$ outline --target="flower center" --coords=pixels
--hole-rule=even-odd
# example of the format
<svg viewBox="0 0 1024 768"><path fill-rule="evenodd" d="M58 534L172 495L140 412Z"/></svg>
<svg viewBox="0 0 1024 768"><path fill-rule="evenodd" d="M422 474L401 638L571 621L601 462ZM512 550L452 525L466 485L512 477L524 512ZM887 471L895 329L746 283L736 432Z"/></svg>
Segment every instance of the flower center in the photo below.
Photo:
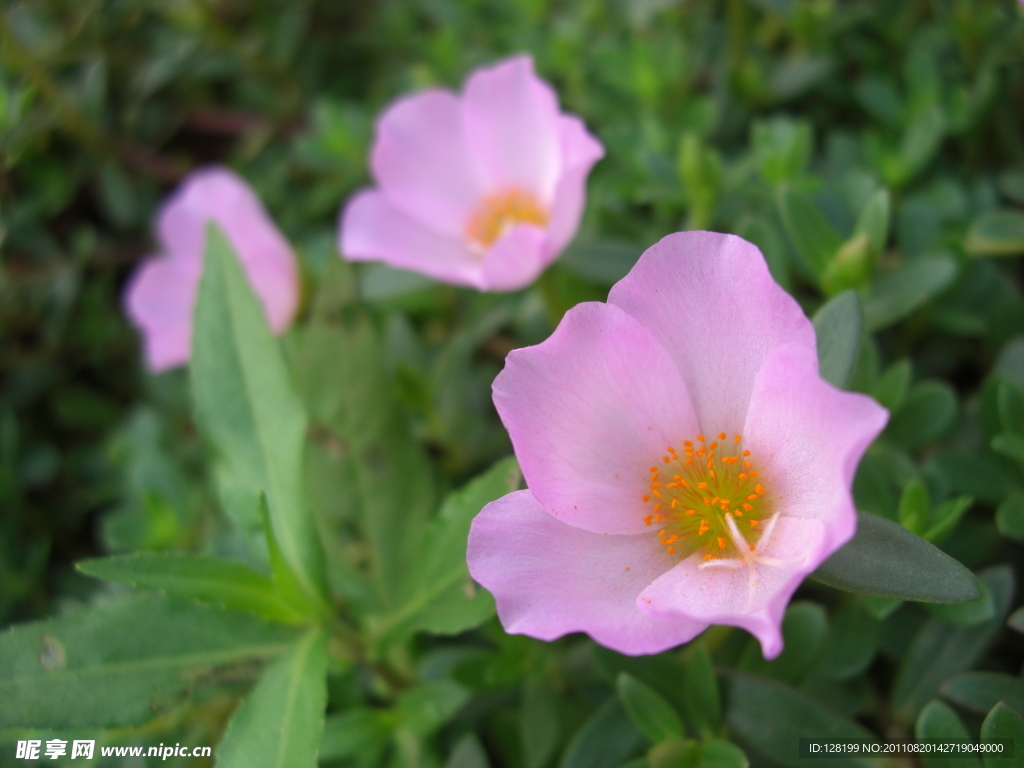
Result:
<svg viewBox="0 0 1024 768"><path fill-rule="evenodd" d="M650 466L649 491L642 496L644 502L651 506L651 513L644 518L646 525L657 527L657 536L669 553L685 558L700 550L705 560L742 556L725 520L731 516L752 552L760 536L764 523L771 515L771 501L755 467L750 451L742 449L742 436L736 434L732 439L720 432L716 441L706 442L704 435L697 435L696 441L684 440L682 456L670 445L660 463Z"/></svg>
<svg viewBox="0 0 1024 768"><path fill-rule="evenodd" d="M517 224L531 224L544 228L549 220L549 212L529 193L516 188L508 190L488 195L472 213L466 225L465 233L471 249L482 254Z"/></svg>

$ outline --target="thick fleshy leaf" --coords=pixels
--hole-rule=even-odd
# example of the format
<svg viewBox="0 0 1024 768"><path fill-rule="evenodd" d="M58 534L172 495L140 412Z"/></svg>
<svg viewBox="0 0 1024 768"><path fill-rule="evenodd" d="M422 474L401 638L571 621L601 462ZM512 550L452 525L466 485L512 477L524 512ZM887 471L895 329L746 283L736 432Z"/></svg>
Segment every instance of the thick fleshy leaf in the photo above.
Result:
<svg viewBox="0 0 1024 768"><path fill-rule="evenodd" d="M783 187L778 193L778 205L784 225L797 251L807 266L819 275L825 272L843 243L842 237L830 224L815 204L806 194L791 187Z"/></svg>
<svg viewBox="0 0 1024 768"><path fill-rule="evenodd" d="M303 616L280 596L271 578L240 562L205 556L185 554L141 553L82 561L77 564L78 569L91 576L148 590L160 591L170 596L185 598L221 606L228 609L245 611L276 621L291 623L302 622Z"/></svg>
<svg viewBox="0 0 1024 768"><path fill-rule="evenodd" d="M634 727L619 701L613 696L583 724L571 739L564 752L558 768L618 768L642 744L642 737L639 731Z"/></svg>
<svg viewBox="0 0 1024 768"><path fill-rule="evenodd" d="M853 539L824 562L811 576L817 580L841 590L906 600L945 603L961 603L978 599L982 593L973 574L953 558L896 523L869 513L858 513L857 532Z"/></svg>
<svg viewBox="0 0 1024 768"><path fill-rule="evenodd" d="M316 768L323 736L327 693L326 675L328 660L326 635L321 629L309 630L290 650L267 669L257 685L233 715L216 753L218 768Z"/></svg>
<svg viewBox="0 0 1024 768"><path fill-rule="evenodd" d="M1012 744L1014 751L1012 757L999 757L994 753L986 753L983 757L984 768L1019 768L1024 761L1024 757L1021 753L1021 746L1024 742L1024 716L1000 701L987 716L982 724L981 733L981 741L996 740L1002 741L1008 746Z"/></svg>
<svg viewBox="0 0 1024 768"><path fill-rule="evenodd" d="M863 328L863 313L856 293L851 290L835 296L819 309L813 319L816 336L820 371L822 378L839 388L846 388L858 356Z"/></svg>
<svg viewBox="0 0 1024 768"><path fill-rule="evenodd" d="M98 604L89 610L50 620L17 625L0 636L0 728L102 728L135 725L150 720L155 714L179 702L183 691L222 668L248 660L275 657L288 649L295 637L295 630L238 613L150 595L134 595Z"/></svg>
<svg viewBox="0 0 1024 768"><path fill-rule="evenodd" d="M1024 678L1012 676L1004 673L972 671L953 676L942 684L941 691L946 698L980 715L988 713L998 702L1003 701L1020 713L1024 713Z"/></svg>
<svg viewBox="0 0 1024 768"><path fill-rule="evenodd" d="M969 627L956 626L936 617L928 620L921 628L903 657L893 685L891 700L896 716L908 722L913 721L922 707L937 695L941 683L955 674L970 669L985 652L999 631L1013 599L1014 587L1013 573L1008 566L998 566L983 572L980 577L992 592L997 612L989 621Z"/></svg>
<svg viewBox="0 0 1024 768"><path fill-rule="evenodd" d="M1021 211L1005 209L987 211L979 215L971 224L964 243L965 250L972 256L1013 256L1024 252L1024 215Z"/></svg>
<svg viewBox="0 0 1024 768"><path fill-rule="evenodd" d="M749 745L779 765L806 768L807 760L799 756L799 742L800 738L874 740L873 735L859 725L804 694L781 683L754 675L734 672L728 675L729 703L727 722L742 744ZM870 763L863 759L848 757L832 757L827 764L844 768L863 768Z"/></svg>
<svg viewBox="0 0 1024 768"><path fill-rule="evenodd" d="M919 741L937 739L961 741L970 744L972 740L966 727L952 708L940 701L934 700L921 710L915 725L915 736ZM981 762L975 754L963 754L921 755L926 768L980 768Z"/></svg>
<svg viewBox="0 0 1024 768"><path fill-rule="evenodd" d="M908 263L897 271L882 275L873 281L871 290L864 307L866 328L871 331L880 330L902 319L947 288L955 278L958 266L952 257L944 255L918 258Z"/></svg>
<svg viewBox="0 0 1024 768"><path fill-rule="evenodd" d="M718 682L711 657L705 645L699 642L691 645L687 656L683 662L684 684L682 693L686 720L702 737L709 737L719 732L721 727L721 703Z"/></svg>
<svg viewBox="0 0 1024 768"><path fill-rule="evenodd" d="M651 742L656 744L668 738L683 738L685 734L682 721L672 705L653 689L635 677L624 672L619 674L616 684L618 696L634 724Z"/></svg>

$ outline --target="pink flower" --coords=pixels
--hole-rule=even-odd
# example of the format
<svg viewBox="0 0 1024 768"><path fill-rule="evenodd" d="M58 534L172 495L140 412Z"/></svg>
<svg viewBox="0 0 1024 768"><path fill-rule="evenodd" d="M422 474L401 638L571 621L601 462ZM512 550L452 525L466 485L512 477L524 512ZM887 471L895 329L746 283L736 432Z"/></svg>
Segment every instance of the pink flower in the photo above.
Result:
<svg viewBox="0 0 1024 768"><path fill-rule="evenodd" d="M493 593L505 630L547 640L583 630L600 643L626 654L655 653L687 641L713 623L740 626L757 636L768 659L782 651L781 620L789 598L806 575L853 536L857 522L849 488L860 457L885 424L888 413L867 396L837 390L819 378L814 329L795 301L773 281L757 248L738 237L706 232L672 234L645 252L631 272L611 290L608 303L584 303L569 311L548 341L512 352L494 385L494 399L530 488L488 504L473 522L467 557L473 578Z"/></svg>
<svg viewBox="0 0 1024 768"><path fill-rule="evenodd" d="M270 328L279 334L292 322L298 303L299 281L297 267L291 247L271 220L251 188L236 174L224 167L210 167L191 172L163 205L157 220L157 236L162 253L141 263L130 280L126 293L126 312L144 336L146 363L151 371L158 372L188 363L191 351L193 315L202 268L207 224L212 221L221 228L235 249L256 293L263 302Z"/></svg>
<svg viewBox="0 0 1024 768"><path fill-rule="evenodd" d="M575 234L584 207L586 179L593 164L605 154L602 145L587 132L580 118L560 113L556 95L547 84L535 76L531 57L519 56L471 74L461 97L443 89L431 89L395 102L379 119L369 164L380 189L362 190L344 207L340 228L340 251L350 261L381 260L394 267L419 272L444 282L495 291L514 291L531 283L557 256Z"/></svg>

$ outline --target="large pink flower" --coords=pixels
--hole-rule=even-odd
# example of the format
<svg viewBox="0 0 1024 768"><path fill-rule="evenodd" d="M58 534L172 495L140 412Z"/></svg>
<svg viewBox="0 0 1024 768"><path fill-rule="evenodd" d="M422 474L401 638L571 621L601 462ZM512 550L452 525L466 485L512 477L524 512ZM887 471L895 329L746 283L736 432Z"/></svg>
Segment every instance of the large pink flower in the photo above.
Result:
<svg viewBox="0 0 1024 768"><path fill-rule="evenodd" d="M290 245L273 223L251 188L233 172L223 167L209 167L192 172L164 204L157 219L157 236L162 253L144 261L132 276L126 292L126 311L144 336L146 361L150 370L157 372L185 364L190 359L194 308L202 269L207 223L214 222L221 228L235 249L256 293L262 301L270 327L276 333L282 332L293 319L298 304L299 284L297 265Z"/></svg>
<svg viewBox="0 0 1024 768"><path fill-rule="evenodd" d="M645 252L631 272L610 291L609 303L584 303L569 311L551 337L539 346L512 351L493 387L495 405L510 435L529 488L491 503L474 519L467 556L473 577L494 594L505 629L546 639L581 630L602 644L627 654L654 653L687 641L713 623L743 627L758 637L766 658L781 652L780 622L787 602L804 577L853 535L857 522L849 488L860 456L885 425L888 413L867 396L840 391L820 379L813 327L794 300L773 281L757 248L738 237L706 232L672 234Z"/></svg>
<svg viewBox="0 0 1024 768"><path fill-rule="evenodd" d="M446 282L485 290L510 291L529 285L557 256L576 232L584 204L586 179L593 164L604 155L603 146L590 135L579 118L560 113L555 92L535 75L530 56L519 56L471 74L460 97L444 89L432 89L397 101L380 117L370 160L371 171L380 188L361 191L345 206L341 219L340 250L351 261L378 260Z"/></svg>

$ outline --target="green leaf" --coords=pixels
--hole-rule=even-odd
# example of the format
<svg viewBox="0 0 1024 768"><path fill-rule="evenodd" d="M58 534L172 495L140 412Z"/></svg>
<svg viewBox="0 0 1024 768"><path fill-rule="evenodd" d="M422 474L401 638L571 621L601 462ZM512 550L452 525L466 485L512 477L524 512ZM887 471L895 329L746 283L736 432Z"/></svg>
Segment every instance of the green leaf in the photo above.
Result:
<svg viewBox="0 0 1024 768"><path fill-rule="evenodd" d="M909 359L903 358L890 365L875 384L870 393L879 403L895 414L902 406L908 393L912 376L912 365Z"/></svg>
<svg viewBox="0 0 1024 768"><path fill-rule="evenodd" d="M980 715L986 714L1001 701L1006 703L1020 713L1024 713L1024 679L1002 673L978 671L972 671L955 675L944 682L941 687L942 694L959 705Z"/></svg>
<svg viewBox="0 0 1024 768"><path fill-rule="evenodd" d="M327 717L324 726L324 734L319 756L322 762L331 762L354 758L361 764L376 763L374 757L381 755L390 740L393 725L389 711L379 707L355 706Z"/></svg>
<svg viewBox="0 0 1024 768"><path fill-rule="evenodd" d="M222 609L143 594L119 598L64 617L15 626L0 637L0 727L97 728L129 726L148 721L158 712L177 702L184 691L216 680L218 670L255 659L273 657L287 650L296 635L293 629Z"/></svg>
<svg viewBox="0 0 1024 768"><path fill-rule="evenodd" d="M267 324L262 305L255 296L232 248L218 228L209 226L206 259L198 293L191 365L192 387L200 426L217 451L218 473L234 497L243 496L255 504L260 494L265 494L273 530L285 558L310 600L323 601L322 558L314 520L304 501L302 464L307 420L301 403L293 390L280 350Z"/></svg>
<svg viewBox="0 0 1024 768"><path fill-rule="evenodd" d="M957 400L955 392L950 385L943 381L929 380L918 383L912 388L901 409L894 415L885 431L885 436L908 450L913 450L939 437L948 430L955 420L957 412Z"/></svg>
<svg viewBox="0 0 1024 768"><path fill-rule="evenodd" d="M312 629L298 641L290 651L271 665L250 694L234 714L216 751L217 768L316 768L323 738L327 693L326 676L328 659L326 634L321 629Z"/></svg>
<svg viewBox="0 0 1024 768"><path fill-rule="evenodd" d="M841 739L857 739L874 740L873 735L859 725L819 702L779 682L740 672L728 674L729 702L727 721L730 727L743 744L749 745L779 765L806 768L807 761L799 756L798 746L800 738ZM868 760L853 757L829 758L828 765L850 768L872 765Z"/></svg>
<svg viewBox="0 0 1024 768"><path fill-rule="evenodd" d="M476 587L469 575L466 559L466 545L472 520L486 504L515 490L521 477L515 458L506 458L446 499L436 520L432 521L425 535L423 545L414 561L407 567L408 577L397 608L380 619L372 628L379 639L394 639L401 634L421 630L445 634L454 634L480 624L493 614L494 604L489 593Z"/></svg>
<svg viewBox="0 0 1024 768"><path fill-rule="evenodd" d="M1024 543L1024 493L1015 491L1000 504L996 512L996 524L1001 536Z"/></svg>
<svg viewBox="0 0 1024 768"><path fill-rule="evenodd" d="M611 285L622 279L636 263L643 249L638 246L628 242L610 239L593 240L580 237L571 244L557 262L563 267L584 278L600 284Z"/></svg>
<svg viewBox="0 0 1024 768"><path fill-rule="evenodd" d="M983 758L984 768L1020 768L1024 763L1024 717L1001 701L992 710L987 716L982 724L981 733L981 741L992 740L1005 740L1011 742L1014 750L1013 757L1003 758L995 757L990 753L986 753Z"/></svg>
<svg viewBox="0 0 1024 768"><path fill-rule="evenodd" d="M1003 209L983 212L971 223L964 244L965 249L969 255L978 257L993 256L1011 256L1024 253L1024 213L1017 210Z"/></svg>
<svg viewBox="0 0 1024 768"><path fill-rule="evenodd" d="M915 478L905 486L901 495L898 510L898 520L900 524L915 534L922 535L927 524L930 508L930 502L927 488L921 479Z"/></svg>
<svg viewBox="0 0 1024 768"><path fill-rule="evenodd" d="M847 599L832 616L829 622L828 631L815 668L821 675L840 680L848 680L862 673L871 664L878 650L881 626L880 621L869 612L859 599Z"/></svg>
<svg viewBox="0 0 1024 768"><path fill-rule="evenodd" d="M819 358L819 367L822 378L840 388L845 388L848 384L858 355L863 329L863 315L858 297L854 291L850 290L835 296L820 308L813 318Z"/></svg>
<svg viewBox="0 0 1024 768"><path fill-rule="evenodd" d="M454 748L445 764L445 768L489 768L490 764L484 749L476 735L471 732L461 738Z"/></svg>
<svg viewBox="0 0 1024 768"><path fill-rule="evenodd" d="M1009 458L1019 463L1024 467L1024 437L1013 434L1000 434L992 438L991 445L992 450Z"/></svg>
<svg viewBox="0 0 1024 768"><path fill-rule="evenodd" d="M930 524L923 536L927 541L937 544L942 542L956 527L962 517L974 505L974 499L969 496L959 496L943 503L932 512Z"/></svg>
<svg viewBox="0 0 1024 768"><path fill-rule="evenodd" d="M915 723L915 736L918 741L936 739L958 740L968 743L972 742L970 734L954 710L941 701L933 700L923 708ZM926 768L980 768L981 763L977 756L968 753L961 755L942 755L938 758L932 755L921 755Z"/></svg>
<svg viewBox="0 0 1024 768"><path fill-rule="evenodd" d="M960 603L978 599L981 593L974 575L956 560L896 523L869 513L858 513L858 528L854 538L835 553L812 574L812 578L841 590L904 600L945 603Z"/></svg>
<svg viewBox="0 0 1024 768"><path fill-rule="evenodd" d="M650 741L656 744L664 740L675 737L683 738L685 734L682 722L672 705L650 687L630 674L623 672L618 675L616 686L619 697L634 724Z"/></svg>
<svg viewBox="0 0 1024 768"><path fill-rule="evenodd" d="M551 689L543 678L531 674L523 680L521 714L520 741L522 746L525 768L543 768L553 756L558 745L560 730L560 709L558 697Z"/></svg>
<svg viewBox="0 0 1024 768"><path fill-rule="evenodd" d="M998 412L1002 431L1019 436L1024 436L1024 390L1014 382L1003 379L997 382L997 390L996 395Z"/></svg>
<svg viewBox="0 0 1024 768"><path fill-rule="evenodd" d="M813 130L811 124L804 120L797 121L786 117L775 117L765 120L757 120L752 123L750 141L762 177L769 185L776 185L796 179L804 172L813 148Z"/></svg>
<svg viewBox="0 0 1024 768"><path fill-rule="evenodd" d="M793 684L803 679L816 661L828 633L828 622L824 609L818 604L807 601L797 601L789 605L782 623L784 643L783 652L774 660L766 662L761 653L759 644L752 642L748 644L749 655L741 659L741 669Z"/></svg>
<svg viewBox="0 0 1024 768"><path fill-rule="evenodd" d="M838 250L843 244L843 238L834 230L814 203L807 195L785 185L779 190L778 205L785 228L798 253L805 263L819 276L825 272Z"/></svg>
<svg viewBox="0 0 1024 768"><path fill-rule="evenodd" d="M402 584L408 576L408 566L421 550L427 521L436 507L436 487L429 460L412 435L392 382L385 375L380 344L371 321L356 308L324 302L312 322L298 333L294 351L300 386L313 419L326 437L344 447L354 459L353 472L358 490L360 528L368 539L373 579L382 609L394 610Z"/></svg>
<svg viewBox="0 0 1024 768"><path fill-rule="evenodd" d="M718 734L721 728L722 716L718 682L709 652L703 643L697 643L692 645L683 662L683 703L686 720L703 739Z"/></svg>
<svg viewBox="0 0 1024 768"><path fill-rule="evenodd" d="M867 234L857 234L845 241L837 251L820 279L822 290L828 295L834 295L846 290L866 288L870 280L873 266L873 252Z"/></svg>
<svg viewBox="0 0 1024 768"><path fill-rule="evenodd" d="M942 682L953 675L971 668L984 653L1000 629L1013 597L1014 581L1012 571L1005 565L986 570L980 577L992 593L997 612L989 621L969 627L956 626L936 617L931 618L921 627L904 656L895 678L891 696L892 706L897 716L907 722L913 721L922 707L936 695Z"/></svg>
<svg viewBox="0 0 1024 768"><path fill-rule="evenodd" d="M746 768L750 765L744 751L730 742L720 739L711 739L701 745L699 755L699 768Z"/></svg>
<svg viewBox="0 0 1024 768"><path fill-rule="evenodd" d="M854 229L854 233L866 235L873 249L875 254L883 254L888 237L891 214L891 196L887 189L883 188L875 191L868 199L859 213Z"/></svg>
<svg viewBox="0 0 1024 768"><path fill-rule="evenodd" d="M280 597L271 578L240 562L205 556L163 553L142 553L81 561L75 566L86 575L143 589L159 591L170 596L191 599L229 609L249 612L271 620L287 623L302 623L303 616Z"/></svg>
<svg viewBox="0 0 1024 768"><path fill-rule="evenodd" d="M470 699L470 693L466 688L451 680L443 679L420 684L404 691L399 698L396 707L396 722L415 736L421 738L429 736L443 726Z"/></svg>
<svg viewBox="0 0 1024 768"><path fill-rule="evenodd" d="M908 263L898 270L881 276L874 280L864 307L866 329L872 331L880 330L902 319L947 288L956 277L957 263L952 257L943 255L918 258Z"/></svg>
<svg viewBox="0 0 1024 768"><path fill-rule="evenodd" d="M642 737L630 720L617 698L611 697L587 721L583 723L570 740L559 764L560 768L616 768L633 754L642 745Z"/></svg>
<svg viewBox="0 0 1024 768"><path fill-rule="evenodd" d="M693 739L672 738L661 742L655 745L650 749L644 762L648 768L699 768L700 752L700 745Z"/></svg>

